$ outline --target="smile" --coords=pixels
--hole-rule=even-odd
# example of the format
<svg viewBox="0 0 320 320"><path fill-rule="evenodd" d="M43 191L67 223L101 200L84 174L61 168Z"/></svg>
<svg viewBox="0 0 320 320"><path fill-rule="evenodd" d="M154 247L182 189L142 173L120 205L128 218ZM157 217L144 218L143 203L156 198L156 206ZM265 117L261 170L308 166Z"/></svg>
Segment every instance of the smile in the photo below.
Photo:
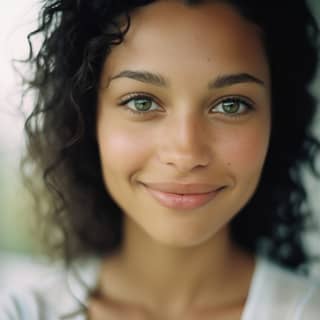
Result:
<svg viewBox="0 0 320 320"><path fill-rule="evenodd" d="M145 188L152 197L154 199L163 206L171 209L184 210L189 210L198 208L206 204L216 197L216 195L225 187L216 187L208 185L200 184L165 184L143 184Z"/></svg>

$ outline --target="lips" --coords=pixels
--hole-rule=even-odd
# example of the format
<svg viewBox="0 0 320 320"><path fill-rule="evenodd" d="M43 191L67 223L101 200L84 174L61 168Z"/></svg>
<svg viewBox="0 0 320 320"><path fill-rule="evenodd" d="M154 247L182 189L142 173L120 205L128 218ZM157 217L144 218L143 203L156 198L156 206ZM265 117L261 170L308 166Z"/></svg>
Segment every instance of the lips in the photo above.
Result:
<svg viewBox="0 0 320 320"><path fill-rule="evenodd" d="M143 183L143 185L150 195L159 203L164 206L172 209L189 210L197 208L203 206L215 198L216 196L224 187L215 185L194 183L189 184L167 183Z"/></svg>

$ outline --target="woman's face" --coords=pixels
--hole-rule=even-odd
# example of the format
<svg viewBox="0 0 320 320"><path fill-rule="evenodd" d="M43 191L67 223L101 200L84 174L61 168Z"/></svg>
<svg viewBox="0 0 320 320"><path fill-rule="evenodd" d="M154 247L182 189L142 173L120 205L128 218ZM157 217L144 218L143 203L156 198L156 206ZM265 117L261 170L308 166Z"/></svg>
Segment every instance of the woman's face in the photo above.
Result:
<svg viewBox="0 0 320 320"><path fill-rule="evenodd" d="M270 134L270 77L268 64L258 28L240 16L234 8L221 2L187 6L178 1L158 1L135 11L132 15L132 25L122 44L113 48L105 63L101 79L98 103L97 134L105 184L110 194L122 209L126 216L154 239L163 243L183 247L195 245L207 240L224 227L250 199L257 187L267 152Z"/></svg>

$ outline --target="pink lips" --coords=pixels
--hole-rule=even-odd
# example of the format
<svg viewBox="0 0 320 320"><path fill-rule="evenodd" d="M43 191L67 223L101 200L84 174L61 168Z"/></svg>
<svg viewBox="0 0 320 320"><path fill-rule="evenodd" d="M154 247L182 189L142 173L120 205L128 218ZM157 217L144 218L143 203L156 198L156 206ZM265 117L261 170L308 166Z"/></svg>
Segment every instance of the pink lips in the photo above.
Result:
<svg viewBox="0 0 320 320"><path fill-rule="evenodd" d="M205 184L187 184L165 183L150 183L146 184L143 184L152 197L164 206L173 209L182 209L186 210L194 209L200 207L204 205L213 199L222 188L222 187Z"/></svg>

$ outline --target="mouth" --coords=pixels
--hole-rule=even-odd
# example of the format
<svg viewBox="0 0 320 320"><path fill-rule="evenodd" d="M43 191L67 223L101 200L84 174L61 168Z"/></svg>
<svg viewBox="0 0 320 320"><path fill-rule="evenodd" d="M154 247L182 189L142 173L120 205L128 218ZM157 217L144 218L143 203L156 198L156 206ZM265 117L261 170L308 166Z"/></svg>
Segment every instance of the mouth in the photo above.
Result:
<svg viewBox="0 0 320 320"><path fill-rule="evenodd" d="M215 186L207 184L187 184L165 183L158 183L156 184L152 183L142 184L146 190L152 197L154 199L163 206L171 209L182 210L190 210L195 209L201 207L205 205L209 202L213 200L220 191L226 187L224 186Z"/></svg>

